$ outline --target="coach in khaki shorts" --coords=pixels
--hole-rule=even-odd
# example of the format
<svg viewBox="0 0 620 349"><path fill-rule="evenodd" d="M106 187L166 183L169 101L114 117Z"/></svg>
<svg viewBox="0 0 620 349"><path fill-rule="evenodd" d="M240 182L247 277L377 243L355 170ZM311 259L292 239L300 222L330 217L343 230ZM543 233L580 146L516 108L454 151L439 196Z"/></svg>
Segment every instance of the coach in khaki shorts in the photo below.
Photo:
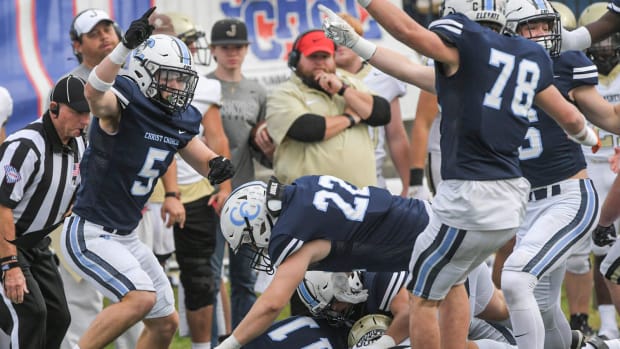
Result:
<svg viewBox="0 0 620 349"><path fill-rule="evenodd" d="M304 175L323 174L334 175L360 187L376 184L374 145L370 137L367 125L378 126L387 124L390 120L390 104L383 98L371 94L360 81L350 77L342 77L336 70L334 56L335 44L324 36L323 31L319 29L302 33L294 43L287 64L294 72L288 81L284 82L268 96L266 117L269 133L275 142L274 169L275 174L283 183L290 183L295 179Z"/></svg>

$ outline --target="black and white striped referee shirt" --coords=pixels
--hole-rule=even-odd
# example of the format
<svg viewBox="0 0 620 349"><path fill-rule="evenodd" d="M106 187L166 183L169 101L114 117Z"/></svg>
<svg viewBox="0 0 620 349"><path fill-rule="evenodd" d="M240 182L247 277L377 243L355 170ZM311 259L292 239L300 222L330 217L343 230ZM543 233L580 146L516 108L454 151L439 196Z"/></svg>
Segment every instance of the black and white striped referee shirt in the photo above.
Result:
<svg viewBox="0 0 620 349"><path fill-rule="evenodd" d="M16 238L28 233L43 230L61 221L69 208L75 192L80 182L79 169L79 163L82 158L85 148L85 142L83 137L72 139L68 145L63 145L52 123L48 112L43 117L31 123L22 129L10 135L0 147L0 204L12 209L16 232Z"/></svg>

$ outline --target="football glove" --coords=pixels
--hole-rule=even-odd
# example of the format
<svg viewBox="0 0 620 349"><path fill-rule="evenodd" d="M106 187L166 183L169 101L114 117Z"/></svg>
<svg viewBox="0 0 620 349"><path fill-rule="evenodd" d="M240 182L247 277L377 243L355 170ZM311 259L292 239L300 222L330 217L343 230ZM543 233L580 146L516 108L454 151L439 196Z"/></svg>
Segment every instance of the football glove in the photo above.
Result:
<svg viewBox="0 0 620 349"><path fill-rule="evenodd" d="M134 49L146 40L153 33L154 27L150 25L148 20L151 14L155 11L156 7L152 7L147 11L140 18L133 21L130 26L127 30L122 40L123 45L129 49Z"/></svg>
<svg viewBox="0 0 620 349"><path fill-rule="evenodd" d="M218 156L208 161L210 169L207 177L211 184L218 184L232 177L234 173L234 168L230 160L225 158L222 156Z"/></svg>
<svg viewBox="0 0 620 349"><path fill-rule="evenodd" d="M607 227L599 225L598 224L592 234L592 239L595 245L600 246L598 247L610 246L616 241L617 235L613 224Z"/></svg>
<svg viewBox="0 0 620 349"><path fill-rule="evenodd" d="M334 41L338 45L348 47L365 60L369 60L374 54L376 50L376 45L358 35L352 27L343 19L331 10L323 5L321 3L318 7L321 12L326 16L323 21L322 26L326 37Z"/></svg>

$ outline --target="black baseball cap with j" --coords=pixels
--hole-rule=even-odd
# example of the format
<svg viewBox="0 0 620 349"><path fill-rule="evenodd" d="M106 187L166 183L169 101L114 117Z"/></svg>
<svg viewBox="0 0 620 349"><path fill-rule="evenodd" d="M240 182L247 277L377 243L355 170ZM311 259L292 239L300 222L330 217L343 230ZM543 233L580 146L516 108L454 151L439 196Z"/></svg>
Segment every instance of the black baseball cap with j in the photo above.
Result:
<svg viewBox="0 0 620 349"><path fill-rule="evenodd" d="M246 45L250 43L248 39L247 28L243 21L233 18L225 18L227 19L218 20L213 26L211 32L211 45Z"/></svg>

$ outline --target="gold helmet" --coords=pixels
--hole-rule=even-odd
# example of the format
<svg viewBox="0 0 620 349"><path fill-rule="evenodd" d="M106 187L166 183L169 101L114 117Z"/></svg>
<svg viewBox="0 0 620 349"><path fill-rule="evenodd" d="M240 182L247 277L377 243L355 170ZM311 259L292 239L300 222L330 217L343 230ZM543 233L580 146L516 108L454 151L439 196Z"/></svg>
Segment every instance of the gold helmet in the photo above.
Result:
<svg viewBox="0 0 620 349"><path fill-rule="evenodd" d="M550 1L552 6L560 16L560 20L563 27L568 30L574 30L577 26L577 21L575 16L572 10L565 4L558 1Z"/></svg>
<svg viewBox="0 0 620 349"><path fill-rule="evenodd" d="M380 338L387 330L392 320L390 317L380 314L369 314L356 321L349 332L348 339L348 347L353 349L356 348L366 347Z"/></svg>
<svg viewBox="0 0 620 349"><path fill-rule="evenodd" d="M593 22L600 18L607 11L607 7L608 3L606 2L594 2L585 8L581 13L579 17L578 24L580 26L584 26Z"/></svg>
<svg viewBox="0 0 620 349"><path fill-rule="evenodd" d="M184 42L196 56L196 62L203 65L209 65L210 61L210 56L208 50L208 43L206 37L205 32L199 29L189 17L180 13L172 12L167 13L156 13L149 19L154 28L154 34L166 34L175 36Z"/></svg>
<svg viewBox="0 0 620 349"><path fill-rule="evenodd" d="M620 33L614 33L609 37L593 45L585 51L586 55L594 62L597 67L599 74L604 75L608 75L620 62ZM591 4L584 9L581 14L578 21L578 26L585 26L597 20L608 11L607 8L608 2L597 2Z"/></svg>

